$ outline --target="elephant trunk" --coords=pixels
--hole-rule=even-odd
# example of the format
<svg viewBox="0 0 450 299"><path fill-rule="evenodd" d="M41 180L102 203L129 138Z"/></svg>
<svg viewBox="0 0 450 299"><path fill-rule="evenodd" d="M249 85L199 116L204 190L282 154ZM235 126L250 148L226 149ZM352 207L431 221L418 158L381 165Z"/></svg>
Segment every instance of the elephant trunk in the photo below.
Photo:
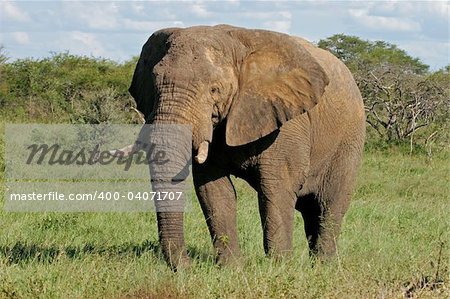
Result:
<svg viewBox="0 0 450 299"><path fill-rule="evenodd" d="M183 218L184 212L184 198L186 191L186 183L184 180L187 176L186 171L188 171L189 159L191 156L192 148L190 134L183 136L182 132L171 126L157 126L162 123L157 123L152 129L150 139L151 144L155 144L157 149L164 151L167 163L162 164L156 163L149 163L152 186L152 191L157 193L155 202L154 200L157 215L159 240L161 245L162 252L169 265L175 270L179 267L187 264L189 260L185 249L184 240ZM164 194L173 194L164 198ZM170 197L176 197L176 200L171 200ZM176 194L182 194L180 197Z"/></svg>
<svg viewBox="0 0 450 299"><path fill-rule="evenodd" d="M183 192L185 191L184 185L176 186L173 180L168 185L160 182L169 179L173 179L187 164L193 150L196 163L203 163L207 159L209 143L212 137L212 123L210 130L207 125L202 125L201 114L191 113L192 106L190 97L187 92L173 91L169 94L160 96L158 105L155 110L152 124L156 126L161 125L162 131L169 130L162 125L174 125L179 124L192 125L192 141L189 136L188 140L178 140L172 141L175 137L169 136L169 141L173 146L166 147L166 150L173 155L175 162L168 165L150 165L150 170L152 178L153 191L171 191L166 188ZM187 265L189 261L184 242L184 230L183 226L184 202L173 202L155 201L157 213L158 228L159 238L163 254L166 260L173 269ZM153 133L149 140L158 137ZM159 180L159 178L164 178L164 180Z"/></svg>
<svg viewBox="0 0 450 299"><path fill-rule="evenodd" d="M157 212L157 216L159 240L165 260L166 260L171 268L175 270L181 267L187 266L189 263L189 259L185 249L183 221L184 213L182 212Z"/></svg>
<svg viewBox="0 0 450 299"><path fill-rule="evenodd" d="M192 91L184 89L175 89L168 93L161 95L158 105L156 108L152 124L187 124L192 126L192 144L195 162L201 164L205 162L208 156L209 145L212 140L212 136L213 128L211 119L212 113L212 107L206 106L194 106L196 94L195 96Z"/></svg>

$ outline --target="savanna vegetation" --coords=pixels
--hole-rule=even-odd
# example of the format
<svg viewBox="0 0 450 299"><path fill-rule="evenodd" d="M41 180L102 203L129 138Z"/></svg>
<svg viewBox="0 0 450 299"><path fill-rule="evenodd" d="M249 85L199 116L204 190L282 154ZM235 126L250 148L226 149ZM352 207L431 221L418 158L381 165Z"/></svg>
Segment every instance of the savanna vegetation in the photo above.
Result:
<svg viewBox="0 0 450 299"><path fill-rule="evenodd" d="M278 262L264 257L256 194L242 181L237 181L238 203L238 221L243 258L240 264L219 269L213 262L214 257L205 221L194 197L192 211L186 213L186 237L189 253L193 259L193 267L173 273L162 259L157 240L156 218L154 213L14 213L0 210L0 298L200 298L258 298L262 297L317 298L444 298L450 297L449 274L449 150L450 66L437 70L430 70L428 66L394 45L382 41L372 42L341 34L319 41L317 45L330 51L346 63L354 75L364 97L367 115L367 140L365 154L353 200L344 222L337 259L328 263L311 265L300 215L296 215L295 250L291 257ZM0 52L0 129L3 133L6 123L141 123L127 90L137 59L119 63L102 58L82 57L66 53L56 53L41 59L8 60L3 48ZM0 143L0 180L5 182L4 137ZM3 183L0 188L2 206L5 191Z"/></svg>

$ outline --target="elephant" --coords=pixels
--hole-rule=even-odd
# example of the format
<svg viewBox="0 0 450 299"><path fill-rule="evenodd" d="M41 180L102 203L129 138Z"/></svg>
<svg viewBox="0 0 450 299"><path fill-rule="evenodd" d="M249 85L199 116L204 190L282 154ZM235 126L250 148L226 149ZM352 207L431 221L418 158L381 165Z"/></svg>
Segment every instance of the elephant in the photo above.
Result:
<svg viewBox="0 0 450 299"><path fill-rule="evenodd" d="M334 256L343 216L348 209L362 155L365 136L365 116L362 98L351 73L343 63L330 53L301 38L266 30L248 29L225 25L162 29L152 34L144 45L136 66L129 91L148 124L189 124L192 128L192 151L194 158L192 170L195 191L205 218L216 254L216 262L224 265L240 256L236 219L237 199L231 176L241 178L257 191L265 252L268 256L281 257L292 252L295 210L302 214L307 242L311 256L323 259ZM157 211L158 231L162 252L169 265L174 269L188 265L190 259L185 248L183 221L184 212ZM127 152L132 152L133 147L127 147Z"/></svg>

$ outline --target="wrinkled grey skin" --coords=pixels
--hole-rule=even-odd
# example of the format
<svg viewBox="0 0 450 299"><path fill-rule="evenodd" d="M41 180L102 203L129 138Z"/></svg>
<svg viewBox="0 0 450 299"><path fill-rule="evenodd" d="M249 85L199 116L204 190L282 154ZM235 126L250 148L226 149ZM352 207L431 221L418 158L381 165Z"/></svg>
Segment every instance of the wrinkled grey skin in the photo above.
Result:
<svg viewBox="0 0 450 299"><path fill-rule="evenodd" d="M295 210L301 212L305 225L305 230L311 254L321 257L332 256L336 250L336 243L342 219L348 207L362 153L365 131L365 118L362 100L358 89L348 69L337 58L302 39L268 31L222 26L163 29L153 34L144 46L129 90L148 123L159 124L191 124L193 129L192 151L195 158L193 169L195 189L209 229L219 263L225 263L240 254L236 226L236 193L229 175L244 178L258 193L260 214L264 236L264 249L267 254L278 256L292 251L293 227ZM184 243L182 212L157 212L160 245L168 262L174 269L189 262Z"/></svg>

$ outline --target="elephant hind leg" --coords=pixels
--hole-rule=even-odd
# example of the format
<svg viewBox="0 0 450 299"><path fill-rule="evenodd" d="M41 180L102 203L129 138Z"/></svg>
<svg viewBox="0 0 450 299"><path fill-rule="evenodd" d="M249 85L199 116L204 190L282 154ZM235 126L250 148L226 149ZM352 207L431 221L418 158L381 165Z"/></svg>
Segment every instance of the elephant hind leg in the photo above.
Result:
<svg viewBox="0 0 450 299"><path fill-rule="evenodd" d="M317 255L319 252L318 240L320 232L320 219L323 213L322 208L315 194L312 193L298 198L295 208L301 213L304 221L304 228L311 255Z"/></svg>
<svg viewBox="0 0 450 299"><path fill-rule="evenodd" d="M335 201L327 202L319 196L312 194L299 198L296 205L296 209L301 212L304 222L304 227L309 247L311 257L318 257L321 259L326 259L334 255L336 251L336 246L341 224L345 210L340 207L340 201Z"/></svg>
<svg viewBox="0 0 450 299"><path fill-rule="evenodd" d="M305 231L307 237L311 255L326 258L335 255L337 248L337 241L340 231L341 223L349 205L352 192L354 188L359 160L355 158L358 153L345 153L346 158L338 157L333 159L329 167L323 177L321 186L316 194L310 194L298 198L296 205L296 209L301 212L304 220Z"/></svg>

